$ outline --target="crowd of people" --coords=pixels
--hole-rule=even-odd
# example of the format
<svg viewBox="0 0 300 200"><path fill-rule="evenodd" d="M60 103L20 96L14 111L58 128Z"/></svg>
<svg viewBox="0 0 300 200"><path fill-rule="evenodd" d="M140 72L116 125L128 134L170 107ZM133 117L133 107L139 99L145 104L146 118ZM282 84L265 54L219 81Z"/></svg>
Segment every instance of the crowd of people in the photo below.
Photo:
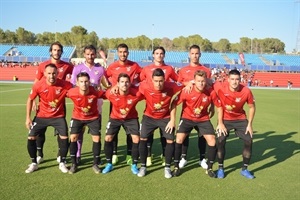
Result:
<svg viewBox="0 0 300 200"><path fill-rule="evenodd" d="M255 104L253 95L250 89L244 86L241 81L244 74L235 69L228 71L212 72L200 63L201 52L199 45L192 45L189 49L190 63L176 73L174 67L164 64L165 49L160 46L153 49L153 63L142 68L136 62L128 60L129 51L127 44L118 44L117 51L119 59L105 68L95 61L97 54L96 48L91 45L84 47L84 62L75 66L60 59L63 52L63 47L58 41L49 46L50 60L41 63L38 67L34 84L27 100L26 115L26 126L29 130L27 142L27 149L32 162L24 172L31 173L37 170L39 165L44 162L44 144L46 140L45 133L49 126L54 126L58 144L57 162L58 160L60 172L72 174L76 173L81 164L81 151L83 143L83 137L86 130L92 136L93 170L97 174L101 173L106 174L112 172L114 167L118 162L118 137L121 127L125 129L127 151L126 160L133 174L142 177L147 176L147 170L152 164L152 156L153 136L156 130L159 129L162 149L161 157L164 168L164 177L168 179L182 175L181 169L188 164L187 152L189 145L189 136L194 128L198 135L199 164L211 178L225 178L224 164L226 140L231 129L235 131L236 136L243 140L242 161L240 175L252 180L254 176L248 169L252 151L253 121L255 113ZM102 143L101 135L103 98L110 102L109 115L104 138L105 167L100 169ZM70 130L69 136L65 104L66 98L72 99L73 105L72 117L69 124ZM136 105L141 101L145 101L145 107L141 121L139 121ZM218 125L214 128L210 120L215 113L217 109ZM180 119L176 119L176 113L180 104L182 105L180 112ZM68 151L71 159L71 167L66 164ZM213 165L217 157L218 171L213 170ZM243 107L246 103L249 108L248 117ZM35 112L35 117L30 116Z"/></svg>

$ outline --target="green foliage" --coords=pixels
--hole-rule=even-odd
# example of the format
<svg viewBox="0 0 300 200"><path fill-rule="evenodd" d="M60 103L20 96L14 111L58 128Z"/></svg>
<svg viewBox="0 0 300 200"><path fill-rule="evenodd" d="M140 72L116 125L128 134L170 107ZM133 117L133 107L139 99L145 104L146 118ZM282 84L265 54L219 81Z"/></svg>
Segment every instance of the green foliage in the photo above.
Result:
<svg viewBox="0 0 300 200"><path fill-rule="evenodd" d="M239 175L241 164L241 154L242 142L231 133L227 142L227 152L225 162L225 169L226 177L222 180L209 178L198 164L197 138L194 130L191 135L188 156L189 162L180 177L169 179L164 179L163 170L159 157L161 152L159 141L158 132L155 133L153 152L154 156L154 165L148 168L149 173L144 179L131 174L129 166L125 164L126 144L124 130L119 133L119 158L120 162L111 173L95 175L92 169L91 136L85 133L82 158L83 163L76 174L72 175L60 173L56 162L57 144L56 139L53 135L53 128L48 128L45 146L45 162L39 166L39 170L31 174L25 174L25 170L30 161L27 151L27 131L25 127L25 103L32 84L6 84L0 83L0 117L1 143L0 147L1 157L0 179L1 187L0 199L7 199L267 199L299 199L300 195L299 189L300 185L299 180L300 175L299 164L300 140L299 136L300 128L299 120L300 116L300 90L253 90L256 100L257 110L254 122L255 133L252 159L249 168L255 174L256 178L252 180L248 180ZM104 102L103 108L102 133L102 141L105 134L105 128L108 118L109 102ZM69 122L72 109L72 104L68 99L67 104L67 119ZM145 103L141 103L137 105L141 117ZM216 125L216 116L211 121ZM101 156L104 162L104 152ZM217 169L216 162L213 169Z"/></svg>

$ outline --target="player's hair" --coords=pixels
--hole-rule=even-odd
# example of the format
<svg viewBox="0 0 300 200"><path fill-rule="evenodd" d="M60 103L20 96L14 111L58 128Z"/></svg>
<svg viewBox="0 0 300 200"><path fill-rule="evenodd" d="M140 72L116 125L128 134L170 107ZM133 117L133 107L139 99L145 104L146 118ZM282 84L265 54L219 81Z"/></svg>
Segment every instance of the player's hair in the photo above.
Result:
<svg viewBox="0 0 300 200"><path fill-rule="evenodd" d="M81 73L77 74L77 80L81 77L87 77L89 81L90 79L90 77L88 73L86 72L79 72Z"/></svg>
<svg viewBox="0 0 300 200"><path fill-rule="evenodd" d="M49 68L53 68L57 70L57 68L55 64L51 63L50 63L46 65L45 68L46 71L46 68L51 67Z"/></svg>
<svg viewBox="0 0 300 200"><path fill-rule="evenodd" d="M240 77L240 72L236 69L232 69L234 70L229 71L229 75L239 75Z"/></svg>
<svg viewBox="0 0 300 200"><path fill-rule="evenodd" d="M156 47L155 46L152 52L153 55L154 53L157 49L158 49L162 50L165 55L165 51L164 47L160 46Z"/></svg>
<svg viewBox="0 0 300 200"><path fill-rule="evenodd" d="M194 79L197 75L198 76L202 77L207 78L207 75L205 71L201 70L197 70L194 74Z"/></svg>
<svg viewBox="0 0 300 200"><path fill-rule="evenodd" d="M200 47L199 46L194 44L195 45L190 46L189 49L189 50L194 49L198 49L200 52Z"/></svg>
<svg viewBox="0 0 300 200"><path fill-rule="evenodd" d="M124 73L120 73L118 76L118 82L119 82L121 78L127 78L130 82L130 78L128 74Z"/></svg>
<svg viewBox="0 0 300 200"><path fill-rule="evenodd" d="M62 54L63 52L63 47L61 43L57 41L55 42L50 45L49 52L51 52L53 48L54 45L56 45L60 47Z"/></svg>
<svg viewBox="0 0 300 200"><path fill-rule="evenodd" d="M152 75L152 79L154 76L160 76L165 77L165 74L162 69L158 68L157 68L153 71Z"/></svg>
<svg viewBox="0 0 300 200"><path fill-rule="evenodd" d="M128 50L128 46L124 43L122 43L118 45L117 48L117 49L122 48L126 48L127 52Z"/></svg>
<svg viewBox="0 0 300 200"><path fill-rule="evenodd" d="M97 52L96 48L92 45L87 45L89 46L85 46L84 51L85 52L88 48L88 50L92 50L96 53Z"/></svg>

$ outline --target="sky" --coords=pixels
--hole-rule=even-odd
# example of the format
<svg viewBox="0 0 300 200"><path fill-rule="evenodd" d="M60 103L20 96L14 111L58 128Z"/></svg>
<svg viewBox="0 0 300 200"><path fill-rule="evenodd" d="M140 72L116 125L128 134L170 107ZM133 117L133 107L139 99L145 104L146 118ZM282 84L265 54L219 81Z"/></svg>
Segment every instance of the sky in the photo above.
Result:
<svg viewBox="0 0 300 200"><path fill-rule="evenodd" d="M261 39L268 38L276 38L285 43L285 47L286 52L290 52L298 47L297 38L300 40L300 0L0 0L0 28L5 31L7 30L14 31L21 27L36 34L46 32L70 32L73 26L82 26L89 32L95 31L99 38L129 38L144 35L150 38L162 38L166 37L172 39L182 36L186 37L192 35L199 34L202 38L210 40L212 42L216 42L223 38L227 39L232 43L238 43L241 37L245 37Z"/></svg>

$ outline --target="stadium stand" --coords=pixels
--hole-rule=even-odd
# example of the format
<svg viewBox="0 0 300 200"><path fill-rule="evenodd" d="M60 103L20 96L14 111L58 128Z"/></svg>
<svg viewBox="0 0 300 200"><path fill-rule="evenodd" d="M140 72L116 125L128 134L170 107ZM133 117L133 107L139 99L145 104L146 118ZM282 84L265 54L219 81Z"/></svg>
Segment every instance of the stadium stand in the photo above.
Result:
<svg viewBox="0 0 300 200"><path fill-rule="evenodd" d="M49 59L49 46L29 45L7 44L0 44L0 59L1 61L14 62L25 62L29 63L36 62L42 62L48 59ZM62 55L62 60L67 61L67 62L70 60L74 53L76 48L75 46L64 46L64 51Z"/></svg>

